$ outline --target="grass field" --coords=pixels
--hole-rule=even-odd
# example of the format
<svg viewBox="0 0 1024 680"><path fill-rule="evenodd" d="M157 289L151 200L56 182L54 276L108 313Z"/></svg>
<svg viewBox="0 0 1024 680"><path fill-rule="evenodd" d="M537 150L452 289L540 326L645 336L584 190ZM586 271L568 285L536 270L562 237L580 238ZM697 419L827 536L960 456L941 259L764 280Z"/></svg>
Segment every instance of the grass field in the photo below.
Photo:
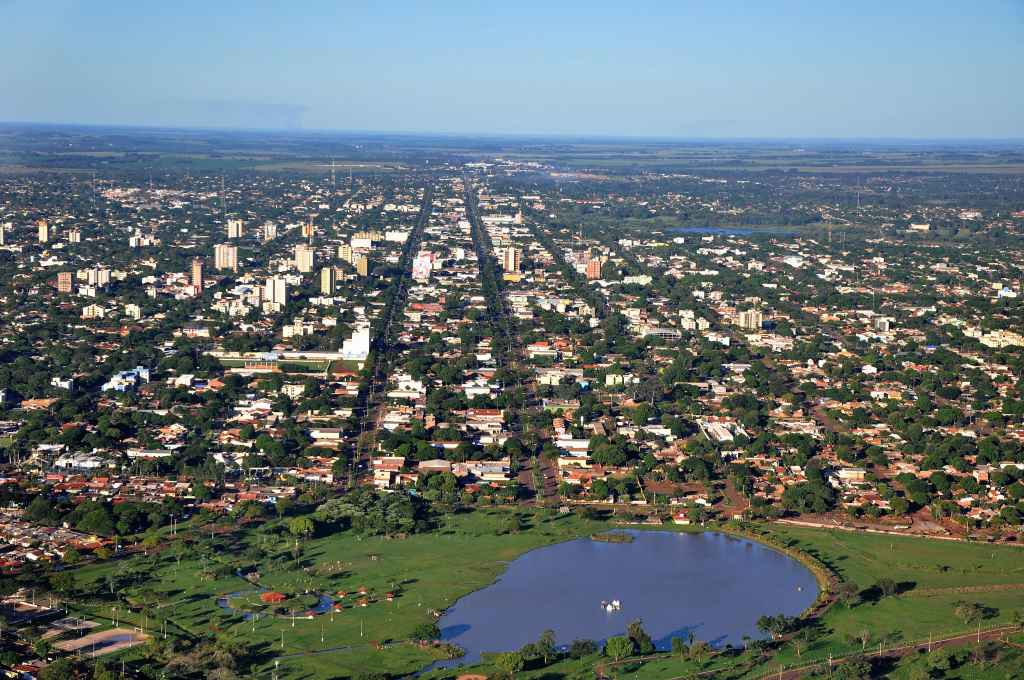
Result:
<svg viewBox="0 0 1024 680"><path fill-rule="evenodd" d="M410 673L433 661L437 653L400 642L378 650L373 643L407 639L416 625L432 620L430 610L442 610L467 593L491 583L508 562L529 549L586 535L602 528L603 524L547 512L522 516L527 527L519 533L498 535L499 527L510 510L496 509L449 516L442 531L399 539L367 538L344 534L306 541L297 564L290 553L295 541L266 533L246 532L246 538L234 544L225 538L205 549L191 549L180 555L172 548L150 556L82 568L76 574L85 592L103 590L109 573L145 572L126 590L134 596L153 600L147 630L159 629L166 618L170 634L202 635L213 631L221 635L237 635L260 646L267 659L252 670L270 672L270 654L280 654L280 678L341 678L371 668L396 673ZM335 615L322 615L311 620L264 616L258 621L243 621L241 616L217 607L217 596L253 587L233 573L237 568L245 572L257 567L263 586L290 593L312 590L333 594L365 588L374 600L366 608L353 606L354 595L343 599L350 604ZM106 621L112 616L109 603L76 605L71 611ZM142 625L142 614L120 612L121 622ZM400 592L393 602L384 601L386 592ZM204 580L202 573L222 575Z"/></svg>

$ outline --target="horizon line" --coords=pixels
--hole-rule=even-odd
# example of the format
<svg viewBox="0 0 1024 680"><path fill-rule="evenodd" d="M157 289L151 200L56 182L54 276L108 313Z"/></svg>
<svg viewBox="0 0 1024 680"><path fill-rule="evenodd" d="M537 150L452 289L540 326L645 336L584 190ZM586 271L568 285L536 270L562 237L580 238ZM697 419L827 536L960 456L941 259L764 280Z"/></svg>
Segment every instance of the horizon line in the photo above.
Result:
<svg viewBox="0 0 1024 680"><path fill-rule="evenodd" d="M380 130L349 128L311 128L299 127L277 128L247 127L224 125L180 125L105 123L82 123L39 121L15 121L1 120L0 127L37 127L138 130L143 131L222 132L249 133L371 135L406 137L419 137L513 139L563 139L653 142L912 142L916 143L945 142L1024 143L1024 136L1016 137L955 136L937 137L865 136L698 136L642 135L604 133L534 132L491 132L469 131L463 132L428 130Z"/></svg>

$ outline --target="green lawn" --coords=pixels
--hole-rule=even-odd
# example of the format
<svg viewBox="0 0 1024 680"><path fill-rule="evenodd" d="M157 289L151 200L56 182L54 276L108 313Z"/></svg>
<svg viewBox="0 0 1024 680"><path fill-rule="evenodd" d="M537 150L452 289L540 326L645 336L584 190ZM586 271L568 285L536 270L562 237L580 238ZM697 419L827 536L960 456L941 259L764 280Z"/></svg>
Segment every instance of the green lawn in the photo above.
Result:
<svg viewBox="0 0 1024 680"><path fill-rule="evenodd" d="M437 657L437 653L400 642L379 650L371 643L407 639L416 625L432 620L430 610L442 610L467 593L492 583L507 563L527 550L592 533L605 525L547 511L522 513L527 528L516 534L498 535L499 527L511 509L497 508L449 516L442 531L399 539L361 538L347 533L305 541L298 565L290 553L295 540L250 530L236 544L220 538L213 547L195 546L179 557L172 547L156 555L84 567L76 573L82 591L95 592L107 588L107 574L127 574L138 568L145 572L121 591L140 597L150 590L156 613L149 616L150 630L167 617L169 632L197 636L212 632L222 635L238 635L261 646L268 658L253 670L271 668L270 654L281 654L280 678L339 678L370 668L405 674L419 669ZM218 608L216 597L235 591L252 590L252 586L232 573L235 568L259 568L262 585L288 593L348 591L347 607L340 613L308 619L266 616L257 622L243 621L240 615ZM110 603L83 603L74 608L85 616L111 618ZM353 606L356 591L364 586L376 600L365 607ZM141 615L121 612L121 620L140 625ZM220 576L204 580L200 574L218 569ZM393 602L385 602L384 593L400 592Z"/></svg>

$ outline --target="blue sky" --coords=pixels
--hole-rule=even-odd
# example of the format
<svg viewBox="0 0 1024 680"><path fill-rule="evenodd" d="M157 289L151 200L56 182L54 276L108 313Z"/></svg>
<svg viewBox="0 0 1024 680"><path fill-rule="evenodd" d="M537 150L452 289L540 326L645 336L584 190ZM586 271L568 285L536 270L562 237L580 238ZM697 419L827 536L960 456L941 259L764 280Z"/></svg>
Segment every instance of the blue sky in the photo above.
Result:
<svg viewBox="0 0 1024 680"><path fill-rule="evenodd" d="M705 137L1024 137L1024 0L929 1L703 2L566 2L404 1L352 2L118 1L0 0L0 121L432 132Z"/></svg>

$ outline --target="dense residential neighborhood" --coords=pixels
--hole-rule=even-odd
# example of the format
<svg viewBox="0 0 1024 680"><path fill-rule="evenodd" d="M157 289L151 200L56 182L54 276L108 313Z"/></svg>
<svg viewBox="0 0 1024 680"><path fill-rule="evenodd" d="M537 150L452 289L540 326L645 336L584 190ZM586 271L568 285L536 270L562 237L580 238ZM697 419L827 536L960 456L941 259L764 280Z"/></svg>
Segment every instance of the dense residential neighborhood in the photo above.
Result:
<svg viewBox="0 0 1024 680"><path fill-rule="evenodd" d="M297 620L350 619L336 630L337 647L365 636L364 621L344 612L415 602L417 620L392 633L390 613L372 615L374 650L386 650L390 640L416 640L416 663L456 658L465 652L435 625L455 599L416 583L424 566L405 557L378 575L379 551L424 537L504 536L524 549L620 526L662 526L674 531L731 530L793 550L802 529L1016 546L1024 520L1024 357L1021 182L995 197L996 175L949 179L951 200L930 203L930 178L892 172L860 183L855 200L835 198L850 188L829 174L684 173L663 169L627 174L571 170L554 163L477 153L477 158L358 174L251 172L81 176L0 175L0 348L1 564L5 619L20 631L0 653L10 677L46 677L46 668L81 653L85 630L135 678L161 667L176 677L245 675L223 642L204 638L203 630L244 629L296 654L328 645L326 628L291 634ZM843 605L841 568L824 557L804 556L820 582L822 606ZM794 634L796 624L782 616L761 629L772 640ZM466 567L452 596L494 577ZM688 662L703 668L701 641L688 640ZM625 656L647 649L639 629ZM194 581L175 583L183 558ZM395 656L387 668L416 668Z"/></svg>

